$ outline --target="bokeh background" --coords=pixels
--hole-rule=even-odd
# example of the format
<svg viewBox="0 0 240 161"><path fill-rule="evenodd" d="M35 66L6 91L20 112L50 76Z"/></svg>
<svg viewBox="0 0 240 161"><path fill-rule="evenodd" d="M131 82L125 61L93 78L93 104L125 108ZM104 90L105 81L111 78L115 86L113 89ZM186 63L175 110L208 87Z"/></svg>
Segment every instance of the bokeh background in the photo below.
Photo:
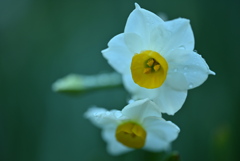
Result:
<svg viewBox="0 0 240 161"><path fill-rule="evenodd" d="M70 0L66 1L50 0L0 0L0 161L93 161L98 160L111 161L144 160L145 153L142 149L117 157L113 157L107 154L105 147L105 142L101 139L100 130L95 127L87 120L83 118L83 114L91 105L97 105L110 109L114 108L119 109L126 105L126 100L131 97L122 87L93 92L74 97L52 92L51 86L54 81L70 73L86 74L88 75L114 71L101 56L101 50L107 48L107 43L113 36L122 32L129 14L134 8L134 2L138 2L142 7L155 13L165 14L170 19L181 17L190 19L196 42L196 50L204 57L211 68L218 75L212 76L200 87L189 91L189 95L182 109L173 116L164 115L165 118L174 122L182 129L177 140L173 142L172 149L180 153L182 161L218 161L239 160L238 150L239 146L239 109L240 101L239 97L240 87L239 79L240 61L240 29L239 13L240 4L239 0L164 0L120 0Z"/></svg>

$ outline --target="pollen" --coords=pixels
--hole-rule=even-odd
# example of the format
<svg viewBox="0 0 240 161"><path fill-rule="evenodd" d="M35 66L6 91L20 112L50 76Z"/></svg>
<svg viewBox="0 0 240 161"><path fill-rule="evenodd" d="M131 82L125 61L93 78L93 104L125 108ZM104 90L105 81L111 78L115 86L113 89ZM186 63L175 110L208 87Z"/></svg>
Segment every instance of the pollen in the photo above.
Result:
<svg viewBox="0 0 240 161"><path fill-rule="evenodd" d="M147 50L137 54L135 54L132 59L131 66L131 71L132 77L135 83L142 87L150 89L157 88L161 86L164 82L167 76L168 66L168 64L164 57L155 51Z"/></svg>
<svg viewBox="0 0 240 161"><path fill-rule="evenodd" d="M147 134L143 127L140 125L132 122L128 122L123 124L122 124L117 127L115 135L116 139L121 143L126 146L131 148L135 148L137 149L142 148L145 144L146 136Z"/></svg>

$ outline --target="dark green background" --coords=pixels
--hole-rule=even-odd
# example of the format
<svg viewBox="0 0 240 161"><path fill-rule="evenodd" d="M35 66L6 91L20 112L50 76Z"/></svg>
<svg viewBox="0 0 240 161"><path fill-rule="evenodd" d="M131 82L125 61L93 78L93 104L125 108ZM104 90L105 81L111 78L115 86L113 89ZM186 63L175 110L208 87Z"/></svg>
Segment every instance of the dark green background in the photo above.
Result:
<svg viewBox="0 0 240 161"><path fill-rule="evenodd" d="M101 50L107 48L107 42L115 35L123 31L128 15L134 8L134 0L90 0L86 1L78 0L61 1L55 0L0 0L0 161L75 161L144 160L145 151L138 150L118 157L113 157L107 154L104 143L100 136L100 130L95 127L87 120L83 119L83 114L89 106L96 105L111 109L115 108L120 109L124 106L126 101L130 96L123 88L119 88L93 92L77 97L72 97L52 92L50 87L54 81L70 73L89 74L97 74L103 72L112 72L113 70L101 55ZM164 12L171 19L181 17L190 18L196 41L195 48L206 60L212 70L216 72L217 76L212 76L200 87L189 91L189 95L182 109L173 116L164 115L165 118L174 122L181 128L180 136L173 144L173 150L179 151L182 161L219 161L238 160L237 149L239 145L239 108L240 102L239 95L240 89L239 76L240 65L239 61L240 41L239 1L235 0L228 1L218 0L136 0L142 7L155 13Z"/></svg>

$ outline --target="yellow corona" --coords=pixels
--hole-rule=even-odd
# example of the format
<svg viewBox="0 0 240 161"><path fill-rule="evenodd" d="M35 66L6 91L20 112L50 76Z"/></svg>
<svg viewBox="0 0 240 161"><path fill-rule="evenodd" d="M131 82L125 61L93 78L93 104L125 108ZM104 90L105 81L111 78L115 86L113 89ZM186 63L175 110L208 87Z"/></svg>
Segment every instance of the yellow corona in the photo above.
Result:
<svg viewBox="0 0 240 161"><path fill-rule="evenodd" d="M146 132L143 127L138 124L131 122L127 122L122 124L117 127L115 135L116 139L124 145L131 148L135 148L138 149L143 147L145 143L147 133Z"/></svg>
<svg viewBox="0 0 240 161"><path fill-rule="evenodd" d="M135 54L132 59L131 65L131 69L132 77L135 83L142 87L151 89L160 87L164 82L166 78L168 69L168 64L164 57L163 57L158 53L154 51L148 50L147 50L137 54Z"/></svg>

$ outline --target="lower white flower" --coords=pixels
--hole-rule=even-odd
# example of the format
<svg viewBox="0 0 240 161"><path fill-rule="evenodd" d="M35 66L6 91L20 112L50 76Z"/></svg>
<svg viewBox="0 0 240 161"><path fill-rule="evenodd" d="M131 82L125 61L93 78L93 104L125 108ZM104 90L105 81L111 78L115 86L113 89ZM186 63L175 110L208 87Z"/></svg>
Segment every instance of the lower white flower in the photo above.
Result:
<svg viewBox="0 0 240 161"><path fill-rule="evenodd" d="M92 121L92 123L102 129L102 135L103 139L107 142L107 150L110 154L114 155L118 155L132 150L142 148L146 150L157 152L157 151L168 150L172 141L176 139L180 130L176 125L169 121L165 121L161 116L159 109L156 104L148 99L144 99L133 102L124 107L122 111L116 110L107 111L105 108L92 107L85 113L85 117Z"/></svg>

